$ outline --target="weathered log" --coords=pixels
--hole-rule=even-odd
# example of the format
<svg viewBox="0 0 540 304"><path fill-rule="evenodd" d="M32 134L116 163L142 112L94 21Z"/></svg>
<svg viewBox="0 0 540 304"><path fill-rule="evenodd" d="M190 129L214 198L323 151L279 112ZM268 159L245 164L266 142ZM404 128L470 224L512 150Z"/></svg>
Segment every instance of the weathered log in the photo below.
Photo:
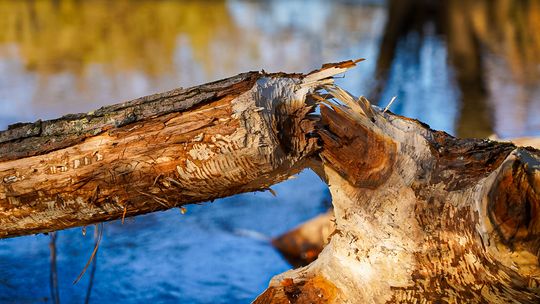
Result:
<svg viewBox="0 0 540 304"><path fill-rule="evenodd" d="M272 245L278 249L283 256L295 267L304 266L314 261L322 250L329 240L329 236L334 232L335 228L333 217L333 211L329 211L320 215L304 223L290 231L272 240Z"/></svg>
<svg viewBox="0 0 540 304"><path fill-rule="evenodd" d="M179 89L103 108L87 114L68 115L55 120L15 125L0 134L0 238L46 232L131 216L232 195L238 193L265 189L306 167L305 160L317 150L317 139L313 137L314 118L309 116L315 105L305 102L305 95L320 85L332 83L332 76L355 64L351 61L325 67L308 75L294 74L271 74L252 72L216 82L188 89Z"/></svg>
<svg viewBox="0 0 540 304"><path fill-rule="evenodd" d="M287 272L274 278L256 303L300 303L501 302L537 303L540 299L538 254L540 247L540 151L488 140L458 139L445 133L432 130L425 124L372 107L366 99L356 98L334 85L332 76L353 66L355 62L342 62L305 75L250 73L192 89L174 91L99 110L93 113L65 117L59 120L16 126L0 135L1 145L0 235L4 237L55 230L159 210L247 191L263 190L308 166L326 180L331 190L337 227L329 243L314 262L305 267Z"/></svg>

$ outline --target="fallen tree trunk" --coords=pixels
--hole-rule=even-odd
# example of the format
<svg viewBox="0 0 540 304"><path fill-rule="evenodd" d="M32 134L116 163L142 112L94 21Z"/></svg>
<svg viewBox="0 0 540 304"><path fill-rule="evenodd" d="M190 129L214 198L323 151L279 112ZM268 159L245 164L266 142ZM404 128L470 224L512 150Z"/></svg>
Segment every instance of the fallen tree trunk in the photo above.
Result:
<svg viewBox="0 0 540 304"><path fill-rule="evenodd" d="M354 66L354 61L326 66L307 75L250 73L192 89L171 92L77 116L69 116L56 121L17 126L2 134L0 169L3 179L0 194L0 235L6 237L60 229L154 211L248 191L263 190L306 167L312 168L330 185L337 227L329 243L313 264L276 276L255 303L365 303L422 302L508 302L535 303L540 300L538 253L540 249L540 151L487 140L457 139L443 132L434 131L422 123L372 107L366 99L356 98L333 84L332 76Z"/></svg>
<svg viewBox="0 0 540 304"><path fill-rule="evenodd" d="M305 103L305 95L321 83L330 83L332 75L343 71L355 63L347 62L325 68L323 73L314 73L306 77L299 74L270 74L254 72L189 89L179 89L103 108L87 114L68 115L58 119L27 124L17 124L0 133L0 238L52 231L131 216L256 190L263 190L306 167L305 160L317 150L317 139L308 135L313 132L314 122L309 115L315 106Z"/></svg>

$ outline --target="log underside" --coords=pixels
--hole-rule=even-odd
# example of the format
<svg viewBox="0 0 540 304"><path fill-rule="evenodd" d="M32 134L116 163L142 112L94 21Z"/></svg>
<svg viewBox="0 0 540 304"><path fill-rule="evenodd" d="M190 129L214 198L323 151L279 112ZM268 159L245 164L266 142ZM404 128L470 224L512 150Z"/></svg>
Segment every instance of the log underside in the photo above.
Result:
<svg viewBox="0 0 540 304"><path fill-rule="evenodd" d="M57 230L155 211L250 191L263 190L309 166L328 182L332 194L336 228L328 244L316 260L307 266L276 276L255 303L334 303L499 302L537 303L540 299L538 254L540 247L540 152L531 148L519 148L509 143L472 139L457 139L445 133L432 130L425 124L372 107L365 99L358 99L333 84L333 76L355 65L350 61L326 66L309 74L269 74L253 72L194 88L159 94L85 114L67 116L58 120L17 125L0 134L0 238Z"/></svg>

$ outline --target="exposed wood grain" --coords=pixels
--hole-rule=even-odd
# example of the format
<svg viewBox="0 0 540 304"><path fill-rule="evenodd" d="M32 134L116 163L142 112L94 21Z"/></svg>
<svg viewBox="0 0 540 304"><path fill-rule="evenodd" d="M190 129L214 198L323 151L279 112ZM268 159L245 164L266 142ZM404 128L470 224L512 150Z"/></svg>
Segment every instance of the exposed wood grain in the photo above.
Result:
<svg viewBox="0 0 540 304"><path fill-rule="evenodd" d="M295 281L289 278L281 281L279 286L272 286L269 288L255 300L255 303L264 304L288 304L292 303L299 304L322 303L330 303L337 300L337 289L333 284L323 277L319 276Z"/></svg>
<svg viewBox="0 0 540 304"><path fill-rule="evenodd" d="M102 108L86 114L71 114L57 119L26 124L17 124L0 133L0 238L46 232L121 218L206 201L239 193L264 190L305 168L309 159L318 149L318 140L313 134L317 118L313 116L314 106L306 97L319 87L333 83L333 76L355 65L352 60L325 66L306 75L298 74L252 72L187 89L178 89Z"/></svg>
<svg viewBox="0 0 540 304"><path fill-rule="evenodd" d="M39 120L33 123L20 123L9 126L8 130L0 132L0 161L10 160L42 154L73 145L81 142L85 139L102 133L112 129L117 129L127 125L154 117L187 110L195 106L218 100L228 95L235 96L249 89L261 75L255 71L238 75L231 78L186 89L181 88L162 93L155 94L139 98L131 101L104 107L89 113L69 114L57 119L46 121Z"/></svg>
<svg viewBox="0 0 540 304"><path fill-rule="evenodd" d="M271 185L283 180L305 167L304 161L318 149L317 139L310 135L316 122L310 115L314 108L305 101L305 96L322 82L331 83L334 74L345 70L355 63L346 62L328 67L334 72L305 76L298 74L271 74L252 72L189 89L178 89L103 108L87 114L67 115L58 119L27 124L16 124L0 134L0 238L57 230L167 209L195 202L202 202L243 192L267 189Z"/></svg>
<svg viewBox="0 0 540 304"><path fill-rule="evenodd" d="M339 107L330 108L326 106L321 106L322 123L325 127L319 133L325 148L322 152L321 156L325 162L332 164L333 169L337 171L355 186L359 187L375 189L386 181L394 167L396 148L396 144L387 137L376 133L344 113Z"/></svg>
<svg viewBox="0 0 540 304"><path fill-rule="evenodd" d="M329 243L314 262L306 266L277 276L271 281L268 293L272 293L277 300L288 295L283 286L284 282L302 282L314 277L321 277L333 284L332 292L337 296L332 300L319 300L312 303L538 303L540 299L540 281L538 225L540 193L540 151L531 148L523 149L510 144L484 140L455 138L443 132L434 131L420 122L374 108L372 119L363 111L356 111L348 105L357 98L352 96L341 102L333 100L321 102L321 122L317 127L322 147L320 155L333 200L336 227ZM328 98L324 90L319 90L317 100ZM262 296L255 303L265 303ZM297 300L288 298L291 304Z"/></svg>

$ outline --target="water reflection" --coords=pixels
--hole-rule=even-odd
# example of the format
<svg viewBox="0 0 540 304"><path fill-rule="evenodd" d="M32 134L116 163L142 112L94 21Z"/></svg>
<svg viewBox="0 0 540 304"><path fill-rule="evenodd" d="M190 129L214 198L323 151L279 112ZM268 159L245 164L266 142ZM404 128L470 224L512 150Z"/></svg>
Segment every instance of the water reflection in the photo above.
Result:
<svg viewBox="0 0 540 304"><path fill-rule="evenodd" d="M159 91L185 84L190 85L208 78L197 75L212 70L212 45L225 33L237 33L225 1L198 2L146 1L0 1L0 65L2 69L0 91L2 113L0 119L11 123L17 119L32 120L38 117L51 118L67 112L88 111L98 106L123 99L129 99L155 91Z"/></svg>
<svg viewBox="0 0 540 304"><path fill-rule="evenodd" d="M48 74L63 72L83 74L90 65L103 63L109 72L126 71L140 71L152 75L157 75L171 71L178 36L183 34L187 35L196 60L208 66L212 63L206 60L209 56L209 45L222 33L234 32L234 25L230 17L226 3L222 1L196 2L188 1L5 1L1 1L0 8L3 18L0 18L0 43L14 43L23 62L25 70Z"/></svg>
<svg viewBox="0 0 540 304"><path fill-rule="evenodd" d="M190 2L158 1L2 1L0 13L7 18L0 18L0 65L3 71L0 75L0 115L0 127L21 120L33 120L39 118L52 118L67 112L89 111L102 105L180 86L189 86L225 77L248 70L287 71L307 71L319 67L321 62L343 60L355 57L375 58L377 51L376 41L384 18L384 7L322 1L262 2L228 1ZM371 64L364 64L361 70L350 74L350 83L356 93L369 87Z"/></svg>
<svg viewBox="0 0 540 304"><path fill-rule="evenodd" d="M55 117L68 112L88 111L102 105L180 86L188 86L213 80L248 70L264 68L269 71L306 71L320 66L322 62L360 57L375 58L378 38L384 19L384 6L307 1L301 2L223 2L125 1L114 2L96 1L31 1L25 2L1 2L1 14L9 19L0 18L2 35L0 62L0 125L26 120ZM327 209L320 203L328 199L328 191L313 173L304 173L294 180L274 187L279 196L275 199L269 193L249 194L217 201L211 206L189 206L187 215L181 216L178 210L139 217L122 225L116 222L107 224L100 251L92 299L97 302L120 298L123 303L157 302L220 303L247 303L264 290L270 277L290 267L271 246L267 239L280 234ZM34 236L0 241L0 302L42 302L48 297L48 250L46 236ZM82 302L88 277L75 286L70 284L83 267L92 249L92 238L82 238L80 228L59 232L58 264L61 298L70 302ZM367 64L341 81L358 93L369 86L371 65Z"/></svg>
<svg viewBox="0 0 540 304"><path fill-rule="evenodd" d="M391 0L388 5L389 14L383 36L375 74L379 81L373 92L374 99L378 99L392 88L392 79L398 77L398 86L408 85L407 76L398 69L404 56L412 56L405 65L418 66L431 57L422 55L424 48L432 44L434 39L445 46L451 71L439 68L436 73L450 75L448 81L454 82L457 89L456 96L451 98L460 102L453 107L460 109L456 121L455 134L464 137L486 137L494 133L504 136L515 136L537 133L540 128L539 120L540 108L538 86L540 78L540 35L536 29L540 26L540 6L538 2L500 0L494 1L481 1L447 0L443 1ZM426 92L423 97L412 102L428 105L439 99L439 96ZM452 94L452 89L444 91Z"/></svg>
<svg viewBox="0 0 540 304"><path fill-rule="evenodd" d="M466 136L483 136L495 132L505 136L540 133L539 38L539 3L531 1L514 6L508 1L389 1L386 8L381 1L183 1L105 0L10 1L0 0L0 129L10 123L55 117L70 112L88 111L103 105L181 86L195 85L249 70L286 71L307 71L319 67L321 63L363 57L369 59L338 82L355 94L364 94L384 105L394 95L399 96L392 111L424 120L435 128ZM329 194L313 174L305 173L296 180L277 186L278 199L266 194L249 194L221 200L210 207L194 205L183 218L177 210L137 218L123 226L118 223L107 224L97 271L94 300L117 298L134 303L151 300L162 302L247 302L264 289L269 278L289 267L266 242L265 237L278 235L325 209L320 204ZM48 295L48 253L46 236L0 240L0 301L40 302ZM83 267L92 247L92 240L81 236L79 228L59 233L59 264L62 297L70 302L82 300L85 286L71 286L72 281ZM379 90L372 90L379 78Z"/></svg>

